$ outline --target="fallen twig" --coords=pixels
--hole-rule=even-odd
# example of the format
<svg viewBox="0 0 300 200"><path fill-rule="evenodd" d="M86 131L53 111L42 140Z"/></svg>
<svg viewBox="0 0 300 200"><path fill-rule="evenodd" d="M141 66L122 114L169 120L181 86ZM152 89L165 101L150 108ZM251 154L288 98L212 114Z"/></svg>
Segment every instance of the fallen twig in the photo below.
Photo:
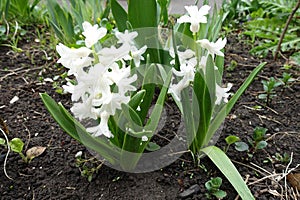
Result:
<svg viewBox="0 0 300 200"><path fill-rule="evenodd" d="M297 4L296 5L290 15L286 23L283 31L280 37L280 39L276 50L274 56L274 60L278 59L277 58L278 52L280 51L281 45L283 41L283 39L290 23L294 15L300 6L300 0L298 0Z"/></svg>

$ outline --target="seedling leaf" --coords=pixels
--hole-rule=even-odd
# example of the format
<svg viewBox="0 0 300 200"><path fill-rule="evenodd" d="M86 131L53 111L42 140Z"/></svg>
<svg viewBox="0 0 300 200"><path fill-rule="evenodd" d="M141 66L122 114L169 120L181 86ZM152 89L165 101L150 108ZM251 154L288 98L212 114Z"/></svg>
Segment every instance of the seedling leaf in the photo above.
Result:
<svg viewBox="0 0 300 200"><path fill-rule="evenodd" d="M238 151L245 151L249 149L249 147L247 143L243 142L236 142L235 145L235 149Z"/></svg>
<svg viewBox="0 0 300 200"><path fill-rule="evenodd" d="M267 142L265 141L261 141L257 143L256 148L256 149L260 149L258 150L265 148L267 146Z"/></svg>
<svg viewBox="0 0 300 200"><path fill-rule="evenodd" d="M222 198L226 197L227 193L225 191L221 190L218 190L214 192L213 195L219 199L224 199Z"/></svg>
<svg viewBox="0 0 300 200"><path fill-rule="evenodd" d="M24 144L22 140L19 138L13 138L10 142L9 144L12 151L16 152L17 153L21 153L23 149Z"/></svg>
<svg viewBox="0 0 300 200"><path fill-rule="evenodd" d="M229 135L231 136L227 136L225 139L226 143L229 145L233 144L234 143L239 141L240 139L240 138L234 135Z"/></svg>
<svg viewBox="0 0 300 200"><path fill-rule="evenodd" d="M160 146L153 142L149 142L146 148L146 150L151 151L156 151L160 149Z"/></svg>
<svg viewBox="0 0 300 200"><path fill-rule="evenodd" d="M5 144L5 140L2 138L0 138L0 145L4 145Z"/></svg>

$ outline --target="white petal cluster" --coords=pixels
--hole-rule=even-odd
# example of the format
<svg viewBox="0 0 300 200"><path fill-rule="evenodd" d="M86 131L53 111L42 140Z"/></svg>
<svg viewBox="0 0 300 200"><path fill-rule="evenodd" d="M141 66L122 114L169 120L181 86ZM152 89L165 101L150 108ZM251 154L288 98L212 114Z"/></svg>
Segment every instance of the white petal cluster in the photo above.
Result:
<svg viewBox="0 0 300 200"><path fill-rule="evenodd" d="M169 88L168 93L172 94L175 99L175 100L180 101L181 99L181 91L185 88L189 86L190 82L192 82L194 78L195 71L195 67L197 63L196 59L195 54L192 50L188 49L184 51L179 51L179 47L177 51L180 63L180 71L178 71L173 68L173 74L174 74L178 77L182 77L180 81L179 82L175 84L171 84ZM171 49L169 53L170 53L171 57L175 58L175 54L173 49ZM175 64L175 60L171 60L171 64Z"/></svg>
<svg viewBox="0 0 300 200"><path fill-rule="evenodd" d="M57 45L56 49L60 56L58 62L68 69L68 75L75 75L75 83L71 81L63 86L65 92L71 93L71 99L75 102L71 108L72 113L80 120L87 119L100 119L100 124L86 129L95 136L103 135L109 138L113 136L108 126L108 121L111 116L115 115L116 111L121 109L121 104L130 102L130 91L135 91L136 87L132 84L137 80L137 75L131 75L131 70L127 61L133 61L137 68L140 64L141 60L144 60L143 55L147 48L146 46L139 49L135 46L134 40L139 33L126 31L123 33L117 32L116 37L118 40L118 47L114 46L103 48L95 52L95 48L91 48L102 38L107 34L106 28L99 28L98 25L92 25L86 21L82 25L84 30L83 34L85 37L85 46L77 49L67 47L62 44Z"/></svg>
<svg viewBox="0 0 300 200"><path fill-rule="evenodd" d="M231 83L228 83L227 87L223 88L216 84L216 99L217 97L215 104L220 105L222 100L222 98L225 103L229 102L228 101L228 98L230 95L231 94L227 92L231 89L232 85Z"/></svg>
<svg viewBox="0 0 300 200"><path fill-rule="evenodd" d="M224 53L220 51L225 47L225 46L227 42L226 38L223 39L223 41L220 37L216 42L210 42L210 41L206 39L198 40L197 43L199 43L203 49L204 48L208 50L207 51L212 55L213 59L215 55L216 55L224 57Z"/></svg>
<svg viewBox="0 0 300 200"><path fill-rule="evenodd" d="M185 51L180 51L178 46L177 49L177 55L179 59L180 65L180 71L178 71L173 68L173 74L175 75L177 83L173 77L173 82L170 86L168 92L170 94L172 94L173 98L177 101L181 101L181 91L190 85L194 80L196 68L203 70L203 75L205 76L208 55L212 55L213 60L215 55L224 56L223 52L220 51L225 47L226 42L226 38L222 39L218 39L217 42L210 42L206 39L201 40L196 42L200 43L202 48L207 50L209 52L205 55L201 56L198 62L196 58L195 52L190 49L186 49ZM216 99L215 104L220 105L222 101L226 103L228 102L227 98L231 95L227 92L231 89L232 85L229 83L227 88L223 88L216 84ZM170 63L171 65L175 65L175 52L172 47L169 52L170 56L174 58ZM215 65L213 70L219 70ZM210 77L205 77L208 79Z"/></svg>
<svg viewBox="0 0 300 200"><path fill-rule="evenodd" d="M193 5L194 6L185 6L186 11L187 9L188 15L181 16L177 21L177 23L190 23L190 29L193 34L195 34L199 31L200 23L207 23L207 18L205 15L209 14L210 6L206 5L203 6L199 9L199 11L197 6Z"/></svg>
<svg viewBox="0 0 300 200"><path fill-rule="evenodd" d="M83 22L82 26L84 30L82 33L85 37L85 43L86 47L90 48L95 44L102 38L106 35L107 31L107 29L102 27L100 28L99 29L97 24L93 26L88 22Z"/></svg>
<svg viewBox="0 0 300 200"><path fill-rule="evenodd" d="M56 46L56 50L60 56L60 58L57 62L62 64L65 67L69 69L68 74L68 75L72 75L72 74L76 75L80 73L84 67L90 66L92 64L93 58L89 57L92 51L88 48L84 47L82 47L78 49L70 48L60 43Z"/></svg>

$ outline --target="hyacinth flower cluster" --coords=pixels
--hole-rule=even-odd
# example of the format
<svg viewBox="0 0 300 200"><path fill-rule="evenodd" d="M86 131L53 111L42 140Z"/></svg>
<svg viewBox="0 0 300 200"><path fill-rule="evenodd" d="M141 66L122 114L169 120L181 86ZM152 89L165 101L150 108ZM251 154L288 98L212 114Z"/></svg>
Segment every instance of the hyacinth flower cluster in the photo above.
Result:
<svg viewBox="0 0 300 200"><path fill-rule="evenodd" d="M85 47L75 48L70 48L60 43L57 45L56 49L60 56L58 62L68 69L68 75L74 75L75 81L69 81L63 87L65 91L72 94L71 98L74 103L70 110L78 120L91 119L95 120L100 119L100 123L97 126L87 127L87 131L94 136L99 136L103 135L109 138L114 137L108 126L108 121L109 117L115 115L116 111L121 109L121 104L127 104L130 100L130 92L137 90L134 83L137 79L137 74L131 74L131 69L127 62L134 62L135 66L139 67L141 60L144 60L143 54L147 47L145 46L139 49L136 48L134 40L137 36L137 32L131 32L125 31L124 33L118 32L114 33L117 40L117 46L102 47L99 41L107 35L107 31L104 27L99 28L98 25L91 25L88 21L82 24L84 30L82 34L85 38Z"/></svg>
<svg viewBox="0 0 300 200"><path fill-rule="evenodd" d="M224 68L224 55L223 50L227 42L226 38L217 38L224 18L216 12L209 16L210 6L206 5L199 8L195 6L185 6L187 14L180 17L171 31L171 35L164 44L159 35L159 15L156 0L142 0L128 1L128 13L115 0L111 0L111 9L117 27L110 34L105 28L85 22L82 24L84 41L84 45L78 48L70 48L62 44L57 44L57 51L60 56L58 62L68 69L68 82L63 87L65 92L70 93L73 104L71 108L72 115L61 104L56 102L48 94L41 94L44 103L54 118L67 133L87 147L95 152L117 169L132 172L146 172L155 170L168 165L172 155L180 155L188 148L194 157L200 158L203 153L208 156L228 179L243 199L254 199L239 173L224 152L210 143L219 129L236 102L266 63L263 63L256 67L240 87L234 94L228 93L233 85L229 82L225 88L222 83L222 79ZM181 114L184 124L183 138L178 138L177 133L170 142L177 147L180 141L185 142L184 150L172 149L165 151L166 147L156 148L152 139L161 120L165 102L168 94L172 96ZM147 5L147 11L140 9L143 5ZM87 119L89 122L82 126ZM158 96L154 98L155 91ZM151 152L144 153L146 149ZM112 37L112 42L107 40ZM136 28L130 31L125 28L129 29ZM166 165L157 165L161 163Z"/></svg>
<svg viewBox="0 0 300 200"><path fill-rule="evenodd" d="M215 42L211 42L206 39L196 40L196 37L195 37L196 43L200 44L201 48L206 49L207 53L204 55L198 56L196 52L190 49L187 49L183 51L180 51L180 46L177 46L177 53L179 58L180 66L180 71L178 71L173 68L173 73L178 77L182 77L180 81L176 84L173 84L170 86L169 93L171 93L175 100L180 101L181 99L181 91L185 88L189 86L191 82L193 82L197 66L201 69L205 76L206 71L207 59L209 55L214 59L216 55L219 56L224 57L224 53L221 51L225 46L227 41L225 37L223 40L220 38ZM190 30L194 36L199 32L200 23L207 23L207 16L211 7L207 5L203 5L199 10L197 6L184 6L188 13L188 15L181 16L177 21L177 23L190 23ZM216 97L215 104L220 105L222 100L226 103L228 102L228 98L230 94L228 93L232 86L230 82L227 87L223 88L217 84L215 89L216 93ZM170 55L175 59L175 53L173 47L170 51ZM214 65L214 68L217 72L218 67ZM174 59L171 63L172 64L176 63ZM197 56L201 58L199 60Z"/></svg>

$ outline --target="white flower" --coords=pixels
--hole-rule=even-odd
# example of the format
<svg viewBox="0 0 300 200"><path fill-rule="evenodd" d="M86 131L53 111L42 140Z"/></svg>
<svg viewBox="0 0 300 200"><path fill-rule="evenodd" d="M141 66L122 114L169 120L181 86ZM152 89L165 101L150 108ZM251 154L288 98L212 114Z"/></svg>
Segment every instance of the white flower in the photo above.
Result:
<svg viewBox="0 0 300 200"><path fill-rule="evenodd" d="M90 67L88 71L83 73L79 76L77 78L77 85L75 85L74 90L72 94L72 101L77 101L81 98L82 100L86 98L85 96L87 95L94 98L97 97L103 93L103 91L110 91L110 86L113 82L106 76L106 67L105 67L99 63L94 66Z"/></svg>
<svg viewBox="0 0 300 200"><path fill-rule="evenodd" d="M107 32L107 29L102 27L100 29L96 23L93 27L90 23L86 21L82 24L84 31L82 33L85 37L85 43L86 47L90 48L91 47L99 41L97 40L99 40L105 36Z"/></svg>
<svg viewBox="0 0 300 200"><path fill-rule="evenodd" d="M99 62L105 66L108 66L121 59L128 57L130 55L128 55L131 49L132 48L128 45L122 45L121 47L117 48L114 46L113 46L109 48L104 48L97 52L99 58Z"/></svg>
<svg viewBox="0 0 300 200"><path fill-rule="evenodd" d="M171 93L173 97L176 101L180 101L181 99L181 91L188 86L186 83L189 83L185 80L183 79L176 84L174 84L170 85L169 90L168 88L168 92L170 95Z"/></svg>
<svg viewBox="0 0 300 200"><path fill-rule="evenodd" d="M100 109L100 112L105 111L111 115L114 115L117 109L121 109L121 106L123 103L126 104L130 101L130 97L122 94L116 93L111 93L111 94L106 96L106 97L102 99L104 101L96 101L96 99L93 103L93 105L97 106L98 105L101 103L102 105Z"/></svg>
<svg viewBox="0 0 300 200"><path fill-rule="evenodd" d="M60 56L61 57L57 62L62 64L65 67L69 69L68 74L69 75L73 75L71 74L77 75L77 74L82 72L82 68L91 65L93 58L89 57L89 56L92 51L89 49L85 47L82 47L78 49L73 49L69 48L64 45L60 43L56 46L56 49Z"/></svg>
<svg viewBox="0 0 300 200"><path fill-rule="evenodd" d="M121 69L117 63L115 63L109 67L111 71L107 72L107 76L115 83L118 88L118 93L123 94L124 94L129 91L135 91L136 89L137 88L132 85L131 84L137 80L137 75L135 74L132 76L130 76L130 68L128 67L124 67L124 65Z"/></svg>
<svg viewBox="0 0 300 200"><path fill-rule="evenodd" d="M127 45L131 45L130 46L134 45L134 37L135 39L138 35L138 33L136 32L130 32L127 30L126 29L124 33L118 32L115 33L115 35L119 41L117 42L120 43Z"/></svg>
<svg viewBox="0 0 300 200"><path fill-rule="evenodd" d="M93 113L92 104L92 98L86 98L85 100L79 103L74 103L70 110L74 115L74 116L80 120L88 118L97 119L98 116L97 115L94 111Z"/></svg>
<svg viewBox="0 0 300 200"><path fill-rule="evenodd" d="M231 89L232 85L231 83L228 83L227 87L225 88L220 87L217 83L216 86L216 96L217 98L215 104L220 105L220 104L222 100L222 98L225 103L229 102L228 101L228 97L230 96L230 93L226 93Z"/></svg>
<svg viewBox="0 0 300 200"><path fill-rule="evenodd" d="M195 67L196 63L192 63L190 64L186 63L186 64L180 66L180 71L176 71L175 69L172 69L173 73L177 76L183 76L183 78L176 84L171 84L169 89L168 92L168 93L172 94L175 99L175 100L180 101L181 99L181 92L184 88L188 87L191 81L193 81L195 73Z"/></svg>
<svg viewBox="0 0 300 200"><path fill-rule="evenodd" d="M199 31L200 23L207 23L207 17L204 15L207 15L210 9L210 6L206 5L203 6L199 9L199 11L197 6L191 5L193 6L185 6L185 8L187 11L189 15L190 16L186 15L182 16L177 20L177 23L191 23L190 29L193 34L197 33Z"/></svg>
<svg viewBox="0 0 300 200"><path fill-rule="evenodd" d="M134 62L136 67L139 67L140 65L140 61L145 59L144 58L143 56L142 56L145 52L147 48L146 44L145 46L141 47L143 48L138 49L134 47L132 48L131 52L131 56Z"/></svg>
<svg viewBox="0 0 300 200"><path fill-rule="evenodd" d="M101 120L99 125L92 127L88 127L86 130L91 133L92 133L92 135L96 137L99 136L103 135L109 138L113 137L113 135L109 129L108 124L108 120L110 116L109 113L106 112L102 112L100 116L100 120Z"/></svg>
<svg viewBox="0 0 300 200"><path fill-rule="evenodd" d="M181 51L180 52L179 47L177 47L177 52L180 64L182 64L189 60L189 59L194 58L195 54L195 52L190 49L186 49L185 51ZM170 63L170 64L174 65L175 63L175 52L173 48L170 48L169 53L172 58L174 58Z"/></svg>
<svg viewBox="0 0 300 200"><path fill-rule="evenodd" d="M82 151L78 151L75 155L75 158L81 157L83 153Z"/></svg>
<svg viewBox="0 0 300 200"><path fill-rule="evenodd" d="M207 49L209 53L210 54L211 54L214 59L214 55L218 55L224 57L224 53L220 51L225 47L227 41L225 37L223 40L220 38L214 43L215 42L211 42L206 39L198 40L197 43L200 43L201 47Z"/></svg>
<svg viewBox="0 0 300 200"><path fill-rule="evenodd" d="M73 94L75 90L75 86L70 82L67 82L67 85L64 85L62 86L64 90L64 92L67 92Z"/></svg>
<svg viewBox="0 0 300 200"><path fill-rule="evenodd" d="M142 136L142 141L144 142L148 141L148 137L146 136Z"/></svg>

